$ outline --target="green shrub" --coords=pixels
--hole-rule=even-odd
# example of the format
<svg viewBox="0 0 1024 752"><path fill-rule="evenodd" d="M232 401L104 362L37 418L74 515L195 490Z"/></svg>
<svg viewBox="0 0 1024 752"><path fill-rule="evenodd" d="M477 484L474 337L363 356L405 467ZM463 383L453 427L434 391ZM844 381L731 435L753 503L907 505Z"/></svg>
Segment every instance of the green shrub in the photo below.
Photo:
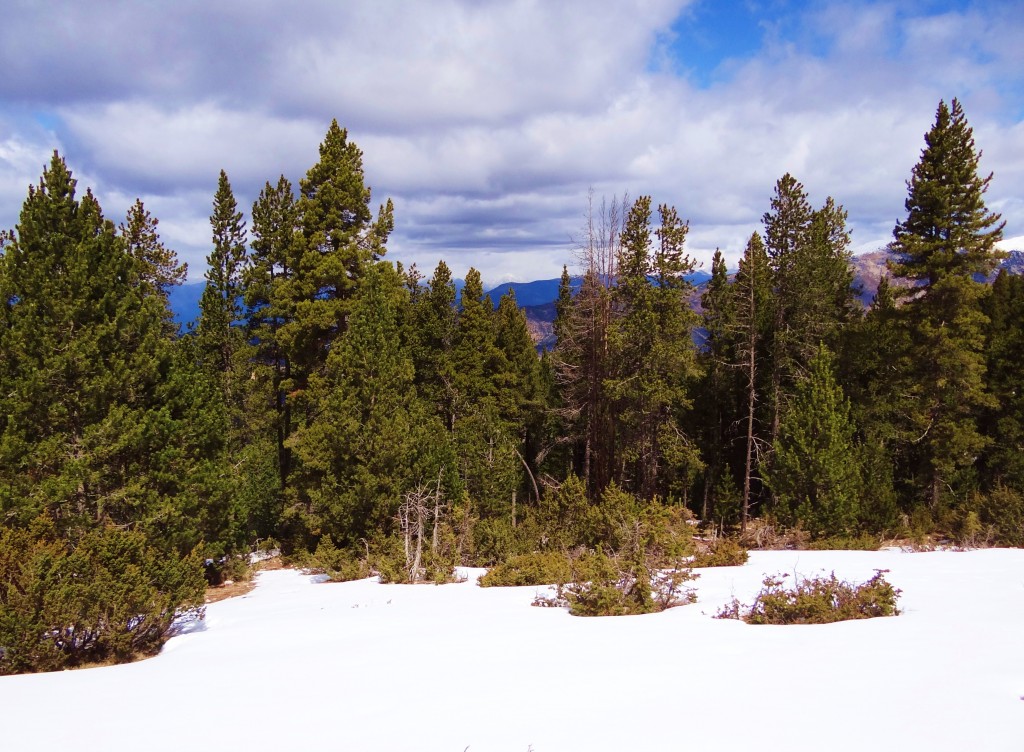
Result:
<svg viewBox="0 0 1024 752"><path fill-rule="evenodd" d="M362 579L371 576L370 566L366 558L359 555L347 548L337 548L329 535L324 535L321 539L315 552L306 559L305 567L309 572L326 574L331 581L340 582Z"/></svg>
<svg viewBox="0 0 1024 752"><path fill-rule="evenodd" d="M1024 494L1010 487L999 486L981 499L979 513L981 520L994 528L996 540L1002 545L1014 547L1024 547Z"/></svg>
<svg viewBox="0 0 1024 752"><path fill-rule="evenodd" d="M741 619L750 624L821 624L847 620L898 615L896 605L900 592L884 579L884 574L889 570L876 570L876 574L866 582L858 585L838 580L833 572L830 576L799 580L792 588L785 588L784 581L788 575L766 577L763 582L764 587L756 596L752 605L744 606L735 599L717 614L717 618Z"/></svg>
<svg viewBox="0 0 1024 752"><path fill-rule="evenodd" d="M570 579L572 566L568 555L558 552L536 552L515 556L491 569L478 580L481 587L557 585L566 583Z"/></svg>
<svg viewBox="0 0 1024 752"><path fill-rule="evenodd" d="M580 616L613 616L652 613L696 600L695 592L684 584L697 576L683 563L676 569L652 573L645 565L636 561L630 562L597 551L584 553L572 560L570 580L564 585L558 585L555 597L539 596L533 605L569 607L570 614Z"/></svg>
<svg viewBox="0 0 1024 752"><path fill-rule="evenodd" d="M710 543L706 551L698 552L691 561L691 566L695 568L734 566L740 566L746 563L749 558L748 551L739 544L734 538L718 538Z"/></svg>
<svg viewBox="0 0 1024 752"><path fill-rule="evenodd" d="M435 550L432 545L424 546L421 552L420 566L417 570L414 566L413 550L406 551L404 539L398 536L389 536L376 539L370 543L369 564L372 572L378 575L382 584L425 583L443 584L459 581L455 568L458 562L458 554L455 534L449 526L441 525L438 531L438 545Z"/></svg>
<svg viewBox="0 0 1024 752"><path fill-rule="evenodd" d="M480 566L491 566L507 560L522 552L523 546L516 528L512 527L510 520L499 518L478 520L473 526L472 536L473 544L473 564Z"/></svg>
<svg viewBox="0 0 1024 752"><path fill-rule="evenodd" d="M865 532L857 535L842 535L818 539L810 542L807 547L812 550L854 550L877 551L879 547L879 538Z"/></svg>
<svg viewBox="0 0 1024 752"><path fill-rule="evenodd" d="M41 517L30 530L5 530L0 533L0 670L0 674L58 670L96 662L123 662L158 652L176 615L185 612L200 614L206 585L199 551L183 560L152 548L141 533L106 526L86 534L74 544L57 538L49 521Z"/></svg>

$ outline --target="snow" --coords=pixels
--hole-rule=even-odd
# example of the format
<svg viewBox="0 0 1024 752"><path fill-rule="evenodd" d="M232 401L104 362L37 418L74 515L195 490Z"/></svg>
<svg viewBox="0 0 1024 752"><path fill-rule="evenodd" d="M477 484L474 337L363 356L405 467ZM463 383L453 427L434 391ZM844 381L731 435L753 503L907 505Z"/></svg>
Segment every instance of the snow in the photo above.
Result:
<svg viewBox="0 0 1024 752"><path fill-rule="evenodd" d="M131 665L0 678L0 747L5 750L313 750L478 752L676 750L1024 750L1024 550L995 549L965 552L754 552L744 567L699 570L698 603L649 616L579 619L560 609L529 607L539 587L480 589L474 582L482 570L468 570L468 582L443 586L380 585L374 579L334 585L289 570L262 572L252 594L209 605L205 621L169 640L160 656ZM835 571L840 578L864 581L878 568L890 569L887 579L902 590L901 616L817 626L754 626L712 617L734 595L748 603L766 574L786 572L807 576Z"/></svg>

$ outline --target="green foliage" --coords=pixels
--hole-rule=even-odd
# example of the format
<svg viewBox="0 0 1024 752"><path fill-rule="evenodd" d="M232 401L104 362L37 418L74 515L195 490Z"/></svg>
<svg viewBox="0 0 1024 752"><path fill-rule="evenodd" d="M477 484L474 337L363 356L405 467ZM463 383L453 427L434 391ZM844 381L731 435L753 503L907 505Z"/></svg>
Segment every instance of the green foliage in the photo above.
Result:
<svg viewBox="0 0 1024 752"><path fill-rule="evenodd" d="M899 615L896 604L901 591L893 587L883 576L888 570L876 570L876 574L866 582L858 584L841 581L834 574L797 581L791 589L785 586L786 575L769 576L764 579L762 588L750 606L741 605L736 599L719 612L718 617L740 619L750 624L822 624L847 620Z"/></svg>
<svg viewBox="0 0 1024 752"><path fill-rule="evenodd" d="M812 550L854 550L877 551L880 545L879 537L866 533L862 533L855 535L840 535L812 540L806 547Z"/></svg>
<svg viewBox="0 0 1024 752"><path fill-rule="evenodd" d="M424 548L420 566L416 568L412 566L412 553L405 545L402 538L395 535L376 538L369 543L369 562L372 572L378 576L381 583L388 584L414 584L423 583L444 584L461 581L455 569L459 557L455 542L455 537L450 527L439 532L439 545L437 549L428 546Z"/></svg>
<svg viewBox="0 0 1024 752"><path fill-rule="evenodd" d="M570 580L563 586L559 585L553 599L538 598L534 605L555 605L568 606L570 613L579 616L611 616L634 615L657 612L679 605L696 602L695 591L684 584L696 577L681 561L669 570L652 572L642 562L605 554L599 550L582 554L572 560Z"/></svg>
<svg viewBox="0 0 1024 752"><path fill-rule="evenodd" d="M999 486L981 497L978 503L977 518L978 522L993 527L996 541L1005 546L1024 547L1024 493L1016 489L1005 486Z"/></svg>
<svg viewBox="0 0 1024 752"><path fill-rule="evenodd" d="M371 576L369 561L365 556L360 556L351 549L336 547L330 536L323 536L320 541L314 553L305 560L305 568L312 573L326 574L333 581L339 582L363 579Z"/></svg>
<svg viewBox="0 0 1024 752"><path fill-rule="evenodd" d="M988 288L974 277L988 275L997 265L1000 253L996 248L1004 223L985 207L983 198L992 176L981 178L977 172L980 154L976 152L973 136L958 100L950 107L940 101L934 125L925 136L926 145L908 183L907 218L896 225L890 249L896 260L890 265L893 274L916 284L905 294L909 298L899 312L910 334L900 376L910 395L902 428L909 442L920 446L911 468L919 496L928 501L933 511L963 490L959 481L992 441L979 431L978 411L995 408L997 404L985 387L984 335L988 319L980 306Z"/></svg>
<svg viewBox="0 0 1024 752"><path fill-rule="evenodd" d="M558 585L564 584L570 580L572 575L572 564L570 556L563 552L550 551L546 552L536 552L513 556L488 570L479 580L479 586L484 587Z"/></svg>
<svg viewBox="0 0 1024 752"><path fill-rule="evenodd" d="M706 550L700 551L691 559L691 567L698 568L732 566L740 566L746 563L749 557L748 551L737 541L732 538L717 538L709 543Z"/></svg>
<svg viewBox="0 0 1024 752"><path fill-rule="evenodd" d="M190 611L196 614L202 603L205 585L198 551L184 559L166 556L148 543L142 534L110 527L97 528L73 544L60 540L51 519L40 518L27 530L4 529L0 537L0 629L0 674L58 670L100 661L122 662L158 651L175 616Z"/></svg>
<svg viewBox="0 0 1024 752"><path fill-rule="evenodd" d="M799 384L791 406L783 420L775 449L775 458L768 482L793 520L804 524L814 536L851 533L857 526L859 517L858 499L861 485L859 448L855 440L855 428L850 417L850 406L833 375L834 359L830 351L822 345L811 363L808 378Z"/></svg>
<svg viewBox="0 0 1024 752"><path fill-rule="evenodd" d="M529 540L534 537L532 527L529 522L521 523L516 529L512 526L510 518L497 518L479 519L474 522L472 529L472 543L471 560L474 566L492 566L526 552Z"/></svg>

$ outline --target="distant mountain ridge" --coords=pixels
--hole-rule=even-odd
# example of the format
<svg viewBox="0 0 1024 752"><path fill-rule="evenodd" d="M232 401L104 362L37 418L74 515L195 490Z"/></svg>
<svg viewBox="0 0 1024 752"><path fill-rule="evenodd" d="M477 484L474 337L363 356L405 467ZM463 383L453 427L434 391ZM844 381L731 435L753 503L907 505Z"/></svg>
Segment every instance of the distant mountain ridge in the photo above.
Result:
<svg viewBox="0 0 1024 752"><path fill-rule="evenodd" d="M560 278L520 282L508 282L497 285L486 292L495 307L509 290L513 290L519 307L524 310L531 335L540 348L550 348L554 343L553 325ZM890 277L886 263L890 257L889 251L881 250L855 256L850 260L854 273L854 287L859 290L858 297L865 306L870 305L874 298L882 275ZM170 305L176 322L185 329L199 317L199 303L205 284L204 280L172 287L169 294ZM689 302L694 310L701 311L700 297L711 275L703 270L697 270L687 277L696 286ZM1024 251L1014 250L999 265L1012 274L1024 274ZM572 277L571 285L574 292L578 290L582 277ZM464 283L462 279L453 280L459 297ZM906 284L897 280L894 285Z"/></svg>

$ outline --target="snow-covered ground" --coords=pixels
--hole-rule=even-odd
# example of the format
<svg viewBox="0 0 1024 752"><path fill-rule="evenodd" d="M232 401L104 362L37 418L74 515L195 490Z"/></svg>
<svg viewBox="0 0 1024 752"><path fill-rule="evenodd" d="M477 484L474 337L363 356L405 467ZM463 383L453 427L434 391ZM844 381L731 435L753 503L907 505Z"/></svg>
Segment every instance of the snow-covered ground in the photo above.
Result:
<svg viewBox="0 0 1024 752"><path fill-rule="evenodd" d="M210 605L202 628L173 638L158 657L131 665L0 679L0 750L327 750L427 752L654 750L979 750L1024 751L1024 550L985 550L968 552L755 552L745 567L701 571L698 603L650 616L578 619L561 610L529 607L538 588L484 589L475 586L476 569L465 583L440 587L381 585L372 580L321 585L294 571L266 571L252 594ZM733 594L748 603L766 572L835 573L845 579L867 580L876 568L890 568L889 580L903 591L900 617L818 626L753 626L711 617Z"/></svg>

